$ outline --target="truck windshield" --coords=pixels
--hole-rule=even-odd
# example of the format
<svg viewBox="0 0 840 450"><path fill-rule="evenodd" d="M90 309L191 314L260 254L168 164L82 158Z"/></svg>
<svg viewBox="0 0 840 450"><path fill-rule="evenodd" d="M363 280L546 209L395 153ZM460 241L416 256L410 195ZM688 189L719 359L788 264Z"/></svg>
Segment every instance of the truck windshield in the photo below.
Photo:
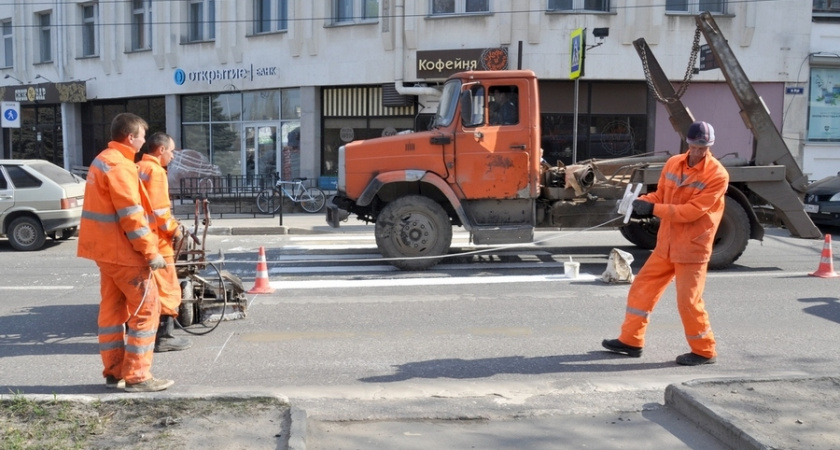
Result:
<svg viewBox="0 0 840 450"><path fill-rule="evenodd" d="M445 127L450 125L453 121L460 92L461 84L460 80L455 79L449 81L444 85L439 104L438 111L435 117L435 127Z"/></svg>

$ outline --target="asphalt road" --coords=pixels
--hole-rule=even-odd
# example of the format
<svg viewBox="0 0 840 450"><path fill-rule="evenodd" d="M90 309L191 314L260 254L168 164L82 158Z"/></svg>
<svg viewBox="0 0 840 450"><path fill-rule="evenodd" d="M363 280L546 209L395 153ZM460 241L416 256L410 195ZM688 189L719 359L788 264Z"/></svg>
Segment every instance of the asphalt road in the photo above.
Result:
<svg viewBox="0 0 840 450"><path fill-rule="evenodd" d="M314 417L343 420L443 415L499 417L538 412L589 413L636 410L640 404L661 402L665 385L701 378L835 375L840 359L834 345L840 338L839 279L807 276L818 268L823 241L793 239L783 230L769 230L763 244L752 242L734 268L709 274L705 295L720 354L717 365L688 368L674 365L673 358L687 350L670 287L652 318L645 354L641 359L629 359L602 352L599 341L618 336L628 284L605 284L595 278L603 272L610 248L631 249L616 231L538 234L539 245L461 257L424 273L395 272L378 259L368 240L343 236L339 241L305 236L210 236L207 249L224 251L227 267L252 287L258 247L265 246L273 294L249 295L247 319L224 322L210 334L192 338L196 346L188 351L155 356L154 374L176 379L172 393L189 393L262 390L282 393ZM75 258L75 240L55 244L38 253L14 253L5 241L0 241L0 262L4 275L0 281L0 390L37 394L97 394L102 392L95 322L98 298L98 275L94 263ZM562 275L562 262L570 257L581 262L581 278L572 281ZM640 267L646 252L635 251L634 272Z"/></svg>

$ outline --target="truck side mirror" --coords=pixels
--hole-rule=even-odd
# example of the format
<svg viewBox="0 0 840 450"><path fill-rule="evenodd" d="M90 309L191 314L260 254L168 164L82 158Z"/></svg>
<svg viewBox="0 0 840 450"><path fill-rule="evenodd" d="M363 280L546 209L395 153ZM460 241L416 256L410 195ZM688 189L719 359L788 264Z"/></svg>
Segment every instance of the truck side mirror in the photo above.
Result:
<svg viewBox="0 0 840 450"><path fill-rule="evenodd" d="M482 106L483 100L483 89L482 87L477 96L474 96L472 90L466 90L462 92L460 97L461 111L461 123L463 127L468 128L475 127L484 123L484 110ZM475 105L478 99L479 104Z"/></svg>

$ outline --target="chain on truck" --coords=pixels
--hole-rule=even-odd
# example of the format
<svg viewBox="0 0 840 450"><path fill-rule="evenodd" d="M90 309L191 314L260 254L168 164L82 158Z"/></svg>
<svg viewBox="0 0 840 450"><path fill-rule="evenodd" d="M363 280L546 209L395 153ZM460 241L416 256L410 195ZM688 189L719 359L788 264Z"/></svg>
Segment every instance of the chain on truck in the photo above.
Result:
<svg viewBox="0 0 840 450"><path fill-rule="evenodd" d="M434 266L450 249L453 225L465 228L476 245L495 245L533 242L535 228L586 228L608 222L618 224L623 237L640 248L653 249L659 220L632 218L627 224L620 223L617 205L630 184L641 183L643 192L654 191L667 155L652 155L603 160L588 160L569 165L552 166L541 160L539 95L535 73L527 70L471 71L453 74L443 86L438 110L431 130L349 143L339 149L337 193L328 204L327 222L335 228L352 213L360 220L375 223L375 239L380 252L396 266L406 270L422 270ZM793 236L804 238L821 238L821 233L803 210L802 198L807 181L712 16L705 12L696 17L697 27L688 69L679 90L675 91L643 38L634 41L651 92L665 107L684 146L685 134L694 118L679 99L689 85L702 33L738 104L745 124L754 136L751 160L724 156L720 159L730 174L724 217L716 236L709 268L725 269L741 256L750 239L763 240L764 230L752 205L768 205ZM517 96L518 119L512 123L497 118L492 106L493 91L503 87Z"/></svg>

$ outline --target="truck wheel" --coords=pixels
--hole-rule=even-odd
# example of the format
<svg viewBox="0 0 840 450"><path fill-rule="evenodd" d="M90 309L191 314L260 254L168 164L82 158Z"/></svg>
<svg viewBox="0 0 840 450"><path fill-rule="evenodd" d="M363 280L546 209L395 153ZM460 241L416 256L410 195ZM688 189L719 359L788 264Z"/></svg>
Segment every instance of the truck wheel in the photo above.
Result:
<svg viewBox="0 0 840 450"><path fill-rule="evenodd" d="M714 240L713 252L708 266L709 270L718 270L728 268L740 257L747 246L750 234L750 223L746 212L740 203L732 198L726 197L724 214Z"/></svg>
<svg viewBox="0 0 840 450"><path fill-rule="evenodd" d="M40 249L44 244L46 240L46 235L40 221L32 217L26 216L22 216L12 221L7 234L9 241L13 248L20 251L34 251Z"/></svg>
<svg viewBox="0 0 840 450"><path fill-rule="evenodd" d="M632 222L620 228L620 231L623 237L633 244L642 249L650 250L654 248L656 244L657 234L659 227L659 218L655 218L642 222Z"/></svg>
<svg viewBox="0 0 840 450"><path fill-rule="evenodd" d="M390 261L391 264L403 270L425 270L437 264L443 258L434 258L447 253L451 244L452 234L452 224L447 214L439 204L426 197L413 195L402 197L386 205L377 218L375 225L375 233L377 246L385 258L404 258Z"/></svg>
<svg viewBox="0 0 840 450"><path fill-rule="evenodd" d="M727 196L725 203L725 208L721 223L714 239L713 250L708 266L709 270L718 270L730 267L742 254L748 243L750 232L749 218L740 203ZM642 249L653 249L656 244L656 236L659 226L659 220L655 219L648 222L638 223L634 222L620 228L621 234L630 242Z"/></svg>

